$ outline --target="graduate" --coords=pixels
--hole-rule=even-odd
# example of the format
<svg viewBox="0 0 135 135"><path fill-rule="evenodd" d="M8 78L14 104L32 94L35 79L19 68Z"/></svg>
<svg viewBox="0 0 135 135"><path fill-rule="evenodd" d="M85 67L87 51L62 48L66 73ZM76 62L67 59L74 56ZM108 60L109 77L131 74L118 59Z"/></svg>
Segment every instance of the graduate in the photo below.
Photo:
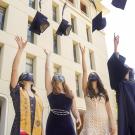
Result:
<svg viewBox="0 0 135 135"><path fill-rule="evenodd" d="M109 97L106 89L105 89L101 79L97 73L95 72L90 72L88 76L88 74L85 57L86 53L86 49L80 45L80 49L82 56L82 67L83 71L82 84L82 88L86 105L86 110L84 114L83 123L83 127L81 132L80 135L115 135L116 132L115 121L113 117L112 110L110 104Z"/></svg>
<svg viewBox="0 0 135 135"><path fill-rule="evenodd" d="M74 127L73 120L71 116L72 113L78 125L78 129L80 128L81 124L80 116L78 110L76 106L76 102L75 97L73 93L70 89L66 82L66 80L64 76L60 73L57 73L52 76L54 77L51 77L50 70L50 63L51 53L47 50L45 49L46 58L45 67L45 86L50 107L50 112L47 120L46 129L46 135L76 135L75 129Z"/></svg>
<svg viewBox="0 0 135 135"><path fill-rule="evenodd" d="M38 90L35 90L33 86L34 86L34 79L32 74L27 72L24 72L19 75L19 67L21 59L21 57L27 44L27 41L23 41L22 37L18 37L18 35L15 39L18 46L17 52L12 65L12 70L10 84L10 94L12 99L13 105L15 112L15 116L10 135L44 135L43 126L43 103L41 98L38 94Z"/></svg>
<svg viewBox="0 0 135 135"><path fill-rule="evenodd" d="M115 90L116 92L116 98L118 106L118 135L135 135L135 85L133 69L130 68L124 64L126 59L121 55L118 52L119 36L117 35L116 37L114 34L114 52L113 54L108 61L108 66L110 81L111 88Z"/></svg>

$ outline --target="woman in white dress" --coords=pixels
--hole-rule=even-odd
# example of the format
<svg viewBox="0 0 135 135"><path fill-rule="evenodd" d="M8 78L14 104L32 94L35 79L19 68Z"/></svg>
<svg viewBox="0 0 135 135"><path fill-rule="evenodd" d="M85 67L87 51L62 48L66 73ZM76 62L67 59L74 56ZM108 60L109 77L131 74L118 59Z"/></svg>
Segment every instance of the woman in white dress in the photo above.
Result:
<svg viewBox="0 0 135 135"><path fill-rule="evenodd" d="M82 59L83 77L82 84L84 96L85 96L86 107L86 111L84 115L84 121L82 130L80 134L81 135L115 135L116 130L115 125L109 101L109 98L106 90L105 90L101 80L100 81L100 77L94 72L90 73L88 79L87 76L87 71L85 59L85 46L83 49L80 44L80 48L82 55Z"/></svg>

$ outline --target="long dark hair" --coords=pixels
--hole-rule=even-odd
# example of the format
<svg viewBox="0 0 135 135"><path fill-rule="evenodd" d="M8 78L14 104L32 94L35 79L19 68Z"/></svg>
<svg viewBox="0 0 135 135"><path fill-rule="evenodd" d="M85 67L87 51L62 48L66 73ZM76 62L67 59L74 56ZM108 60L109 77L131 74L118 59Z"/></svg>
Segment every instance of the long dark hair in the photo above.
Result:
<svg viewBox="0 0 135 135"><path fill-rule="evenodd" d="M97 94L93 88L92 83L92 82L88 77L87 87L87 91L88 95L91 99L97 97L95 98L99 97L102 98L100 97L104 97L106 101L109 101L109 98L106 90L105 89L103 84L100 78L96 72L93 72L89 74L95 74L97 78L96 80L97 82L98 93Z"/></svg>
<svg viewBox="0 0 135 135"><path fill-rule="evenodd" d="M66 96L72 99L74 98L73 94L69 87L68 86L65 81L63 82L61 82ZM57 86L57 81L53 80L52 81L53 93L58 94L60 93Z"/></svg>
<svg viewBox="0 0 135 135"><path fill-rule="evenodd" d="M36 94L36 90L34 88L34 82L33 75L32 74L27 72L23 72L19 77L18 79L18 83L20 87L22 87L23 90L25 87L24 82L23 84L24 79L24 75L28 75L31 74L33 84L31 84L31 91L35 94Z"/></svg>
<svg viewBox="0 0 135 135"><path fill-rule="evenodd" d="M20 87L22 87L23 90L25 87L23 83L23 81L19 81L18 83ZM34 84L32 84L31 87L31 91L35 94L36 94L36 90L34 88Z"/></svg>

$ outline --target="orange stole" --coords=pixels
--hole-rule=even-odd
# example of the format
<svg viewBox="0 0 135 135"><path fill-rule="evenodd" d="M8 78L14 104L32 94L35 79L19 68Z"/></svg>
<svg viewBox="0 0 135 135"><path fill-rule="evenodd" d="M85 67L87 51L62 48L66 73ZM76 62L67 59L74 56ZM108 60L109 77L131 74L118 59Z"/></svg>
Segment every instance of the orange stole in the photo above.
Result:
<svg viewBox="0 0 135 135"><path fill-rule="evenodd" d="M29 95L27 93L27 91L26 91L21 88L20 89L20 121L21 119L20 124L20 129L26 132L30 135L42 135L42 122L43 106L42 101L36 93L35 96L36 102L35 111L35 117L33 129L33 131L31 134L31 118L30 103Z"/></svg>

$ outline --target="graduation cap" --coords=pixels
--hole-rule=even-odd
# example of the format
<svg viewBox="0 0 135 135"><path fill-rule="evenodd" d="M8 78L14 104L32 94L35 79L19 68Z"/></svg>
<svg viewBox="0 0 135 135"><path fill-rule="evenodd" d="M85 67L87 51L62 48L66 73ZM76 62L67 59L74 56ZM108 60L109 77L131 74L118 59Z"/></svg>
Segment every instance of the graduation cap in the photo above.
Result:
<svg viewBox="0 0 135 135"><path fill-rule="evenodd" d="M97 74L93 72L91 73L90 74L88 78L89 81L94 81L99 80L99 78Z"/></svg>
<svg viewBox="0 0 135 135"><path fill-rule="evenodd" d="M69 35L72 28L72 27L67 20L63 19L62 18L61 24L60 24L56 33L57 35L61 35L61 37L63 33L66 37L67 36Z"/></svg>
<svg viewBox="0 0 135 135"><path fill-rule="evenodd" d="M112 5L116 7L124 10L127 0L113 0L112 3Z"/></svg>
<svg viewBox="0 0 135 135"><path fill-rule="evenodd" d="M30 81L34 83L33 74L25 72L20 75L18 80L19 82L24 81Z"/></svg>
<svg viewBox="0 0 135 135"><path fill-rule="evenodd" d="M41 13L37 11L37 12L34 18L32 23L31 24L30 28L29 29L30 31L39 35L45 31L49 26L50 25L48 21L47 22L47 17L42 14Z"/></svg>
<svg viewBox="0 0 135 135"><path fill-rule="evenodd" d="M56 34L62 36L64 34L66 36L68 36L69 35L72 28L72 24L71 26L68 21L64 19L62 19L62 20L56 32ZM63 18L64 10L66 6L66 2L63 7L62 14L62 18Z"/></svg>
<svg viewBox="0 0 135 135"><path fill-rule="evenodd" d="M92 32L94 32L96 30L101 30L105 28L106 24L106 18L103 18L102 15L102 10L92 21Z"/></svg>

